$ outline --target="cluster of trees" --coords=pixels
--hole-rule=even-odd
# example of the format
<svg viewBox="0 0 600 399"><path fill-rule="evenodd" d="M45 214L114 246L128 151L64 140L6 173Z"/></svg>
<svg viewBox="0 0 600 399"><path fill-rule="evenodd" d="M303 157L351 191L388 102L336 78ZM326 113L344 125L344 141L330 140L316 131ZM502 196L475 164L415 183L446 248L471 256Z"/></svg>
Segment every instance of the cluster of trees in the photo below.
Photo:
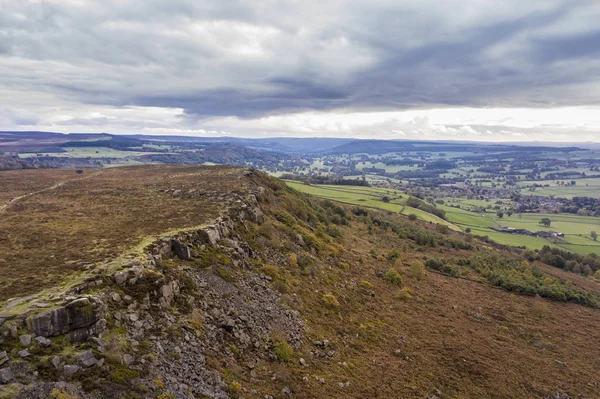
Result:
<svg viewBox="0 0 600 399"><path fill-rule="evenodd" d="M591 294L564 281L548 276L535 267L497 253L483 252L472 256L466 263L473 269L485 277L491 284L501 287L506 290L526 295L539 295L550 299L573 302L589 306L596 306L596 302Z"/></svg>
<svg viewBox="0 0 600 399"><path fill-rule="evenodd" d="M560 206L560 211L564 213L579 214L592 215L596 216L600 216L600 199L596 198L588 197L573 197L572 199L564 204Z"/></svg>
<svg viewBox="0 0 600 399"><path fill-rule="evenodd" d="M360 179L348 179L332 178L328 176L314 175L316 176L311 176L303 181L307 184L320 184L337 185L358 186L369 187L370 185L366 180Z"/></svg>
<svg viewBox="0 0 600 399"><path fill-rule="evenodd" d="M523 252L523 256L530 261L539 260L543 263L575 273L586 275L591 275L600 269L600 260L596 254L581 255L557 248L552 248L546 245L537 253L531 250L527 250Z"/></svg>
<svg viewBox="0 0 600 399"><path fill-rule="evenodd" d="M406 205L435 215L445 220L445 211L439 209L434 205L421 200L415 197L410 197L407 201Z"/></svg>

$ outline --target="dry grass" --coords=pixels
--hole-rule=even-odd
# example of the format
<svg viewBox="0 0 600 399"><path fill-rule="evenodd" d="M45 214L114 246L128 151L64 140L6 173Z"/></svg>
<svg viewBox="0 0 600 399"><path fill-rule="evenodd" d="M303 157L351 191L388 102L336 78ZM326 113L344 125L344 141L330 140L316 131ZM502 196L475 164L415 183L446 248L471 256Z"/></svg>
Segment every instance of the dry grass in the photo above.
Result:
<svg viewBox="0 0 600 399"><path fill-rule="evenodd" d="M478 282L448 277L435 273L420 273L424 257L440 257L439 248L410 248L410 241L399 239L396 234L376 228L370 235L366 225L354 222L343 229L342 247L352 249L340 251L339 260L356 266L347 270L320 263L312 276L296 275L301 282L285 297L307 322L310 332L305 345L298 350L298 357L305 358L309 366L266 364L262 382L243 381L244 387L257 389L261 395L279 393L283 386L290 386L296 398L421 398L431 396L438 388L445 398L523 398L541 397L556 392L567 392L573 396L596 397L600 363L589 360L600 358L600 347L591 344L600 340L600 310L513 294ZM411 276L402 292L376 275L389 268L389 261L368 256L375 242L377 253L386 253L395 248L402 248L403 265L397 265L398 271ZM469 251L444 249L444 257L470 257ZM335 297L339 304L334 313L323 301L324 293ZM331 341L325 350L311 344L314 339ZM541 307L549 309L541 318L533 309ZM364 280L376 295L365 295ZM333 357L311 355L334 351ZM267 377L272 373L279 377L274 381Z"/></svg>
<svg viewBox="0 0 600 399"><path fill-rule="evenodd" d="M52 286L89 265L112 259L138 244L146 237L160 234L169 230L197 226L216 218L225 203L214 199L220 195L235 191L243 191L247 180L239 180L242 170L226 167L142 166L107 169L97 172L86 170L83 175L78 175L72 170L45 170L0 172L0 183L3 198L11 198L35 191L44 190L12 202L0 217L0 301L13 297L27 295ZM203 195L173 198L171 194L158 191L167 189L196 190ZM47 189L60 182L65 183L52 189Z"/></svg>

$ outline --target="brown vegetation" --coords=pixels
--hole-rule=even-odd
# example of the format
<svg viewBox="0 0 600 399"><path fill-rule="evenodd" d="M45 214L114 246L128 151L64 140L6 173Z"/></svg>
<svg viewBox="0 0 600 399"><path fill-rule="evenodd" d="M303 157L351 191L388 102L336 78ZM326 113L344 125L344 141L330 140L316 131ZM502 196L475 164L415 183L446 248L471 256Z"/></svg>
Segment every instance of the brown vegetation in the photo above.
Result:
<svg viewBox="0 0 600 399"><path fill-rule="evenodd" d="M104 261L114 259L141 242L144 238L171 230L192 227L214 219L225 204L218 200L220 194L244 189L244 182L238 178L242 170L225 167L144 166L107 169L96 172L87 169L83 175L76 174L74 170L36 170L0 172L0 204L8 206L0 217L0 301L13 297L31 294L60 282L67 276ZM33 192L39 192L13 201L8 205L9 199ZM181 196L173 196L172 190L181 190Z"/></svg>

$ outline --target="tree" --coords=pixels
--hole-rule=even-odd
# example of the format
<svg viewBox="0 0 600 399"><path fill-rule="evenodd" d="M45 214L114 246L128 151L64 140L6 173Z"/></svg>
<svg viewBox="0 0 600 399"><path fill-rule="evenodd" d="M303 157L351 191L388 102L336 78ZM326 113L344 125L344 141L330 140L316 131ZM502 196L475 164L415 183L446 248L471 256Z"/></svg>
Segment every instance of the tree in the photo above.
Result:
<svg viewBox="0 0 600 399"><path fill-rule="evenodd" d="M499 219L503 218L504 214L502 211L498 211L497 214L498 218L501 218Z"/></svg>
<svg viewBox="0 0 600 399"><path fill-rule="evenodd" d="M542 218L540 222L542 224L546 227L549 227L551 224L551 220L548 218Z"/></svg>
<svg viewBox="0 0 600 399"><path fill-rule="evenodd" d="M596 241L597 241L598 235L596 231L591 231L590 234L593 240Z"/></svg>

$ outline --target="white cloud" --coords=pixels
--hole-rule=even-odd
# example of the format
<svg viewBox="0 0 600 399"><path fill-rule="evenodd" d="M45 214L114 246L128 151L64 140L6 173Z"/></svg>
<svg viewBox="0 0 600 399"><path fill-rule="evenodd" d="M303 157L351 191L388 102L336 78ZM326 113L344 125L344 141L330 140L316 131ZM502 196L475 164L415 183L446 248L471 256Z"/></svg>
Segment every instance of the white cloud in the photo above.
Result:
<svg viewBox="0 0 600 399"><path fill-rule="evenodd" d="M82 0L0 1L0 129L35 129L129 133L209 134L341 136L395 138L587 140L599 138L600 70L600 29L597 25L600 9L598 3L555 0L540 2L472 0L423 0L273 1L269 0L216 2L212 1L109 0L100 2Z"/></svg>

